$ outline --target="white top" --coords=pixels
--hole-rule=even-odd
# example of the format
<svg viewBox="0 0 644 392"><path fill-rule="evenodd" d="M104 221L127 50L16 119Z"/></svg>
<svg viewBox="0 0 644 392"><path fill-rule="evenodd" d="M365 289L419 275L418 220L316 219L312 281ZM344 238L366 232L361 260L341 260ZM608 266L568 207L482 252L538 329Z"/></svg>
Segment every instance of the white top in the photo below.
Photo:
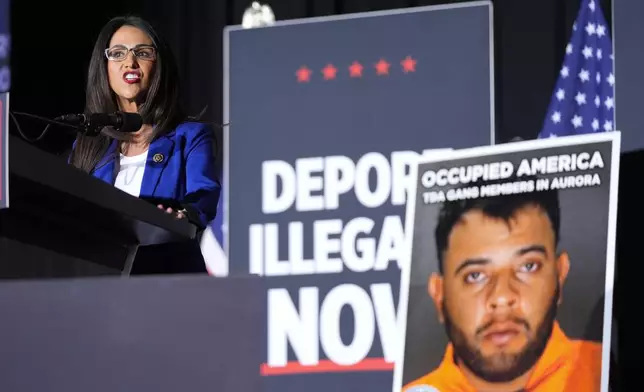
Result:
<svg viewBox="0 0 644 392"><path fill-rule="evenodd" d="M126 156L120 153L120 160L119 171L116 177L114 185L115 187L136 197L140 195L141 186L148 153L147 151L143 153L135 156Z"/></svg>

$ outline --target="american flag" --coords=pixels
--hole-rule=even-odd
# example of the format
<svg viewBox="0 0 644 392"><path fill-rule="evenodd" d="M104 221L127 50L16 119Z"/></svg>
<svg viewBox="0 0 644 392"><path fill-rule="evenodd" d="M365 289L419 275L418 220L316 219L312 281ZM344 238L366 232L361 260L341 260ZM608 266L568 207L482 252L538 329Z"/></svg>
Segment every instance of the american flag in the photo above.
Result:
<svg viewBox="0 0 644 392"><path fill-rule="evenodd" d="M592 0L582 0L581 7L573 28L572 36L566 48L565 57L543 127L538 138L555 137L600 132L614 131L614 89L615 79L613 71L613 47L607 23L598 1Z"/></svg>

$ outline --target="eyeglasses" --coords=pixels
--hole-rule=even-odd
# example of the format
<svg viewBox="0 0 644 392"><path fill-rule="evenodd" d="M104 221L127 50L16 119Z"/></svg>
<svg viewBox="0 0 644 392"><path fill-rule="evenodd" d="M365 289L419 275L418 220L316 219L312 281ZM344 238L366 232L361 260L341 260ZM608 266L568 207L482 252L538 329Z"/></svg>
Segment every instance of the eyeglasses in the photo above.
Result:
<svg viewBox="0 0 644 392"><path fill-rule="evenodd" d="M105 49L105 54L108 60L119 62L124 61L127 57L130 50L134 54L137 59L148 61L152 61L156 60L156 50L154 46L148 45L142 45L136 46L132 48L128 48L122 45L118 45L111 48Z"/></svg>

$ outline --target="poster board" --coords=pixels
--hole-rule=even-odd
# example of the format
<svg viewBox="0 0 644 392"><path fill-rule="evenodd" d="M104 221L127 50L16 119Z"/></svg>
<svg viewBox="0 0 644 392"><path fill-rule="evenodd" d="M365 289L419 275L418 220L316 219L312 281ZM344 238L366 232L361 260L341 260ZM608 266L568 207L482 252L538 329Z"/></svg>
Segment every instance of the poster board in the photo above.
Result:
<svg viewBox="0 0 644 392"><path fill-rule="evenodd" d="M530 141L455 151L451 156L420 161L415 171L415 186L407 204L408 262L402 275L400 308L404 349L396 364L393 392L492 390L510 385L518 390L558 392L572 389L607 392L610 360L620 145L620 132L605 133Z"/></svg>

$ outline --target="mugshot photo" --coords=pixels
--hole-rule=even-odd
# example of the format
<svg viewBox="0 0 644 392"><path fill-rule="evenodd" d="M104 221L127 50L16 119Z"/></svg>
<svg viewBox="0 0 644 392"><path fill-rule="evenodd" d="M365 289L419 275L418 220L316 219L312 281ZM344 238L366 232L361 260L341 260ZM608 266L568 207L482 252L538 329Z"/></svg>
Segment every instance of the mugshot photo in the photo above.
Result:
<svg viewBox="0 0 644 392"><path fill-rule="evenodd" d="M612 291L607 294L607 270L612 271L614 260L614 219L616 200L611 200L611 189L617 186L614 157L616 140L578 139L567 141L522 142L504 146L473 149L454 159L419 164L418 183L407 224L412 227L411 261L407 277L402 277L401 305L404 322L404 353L396 368L394 390L410 392L507 391L600 391L602 382L604 343L611 338L604 335L604 316L612 312ZM444 182L433 181L431 190L427 189L431 178L439 178L442 172Z"/></svg>

